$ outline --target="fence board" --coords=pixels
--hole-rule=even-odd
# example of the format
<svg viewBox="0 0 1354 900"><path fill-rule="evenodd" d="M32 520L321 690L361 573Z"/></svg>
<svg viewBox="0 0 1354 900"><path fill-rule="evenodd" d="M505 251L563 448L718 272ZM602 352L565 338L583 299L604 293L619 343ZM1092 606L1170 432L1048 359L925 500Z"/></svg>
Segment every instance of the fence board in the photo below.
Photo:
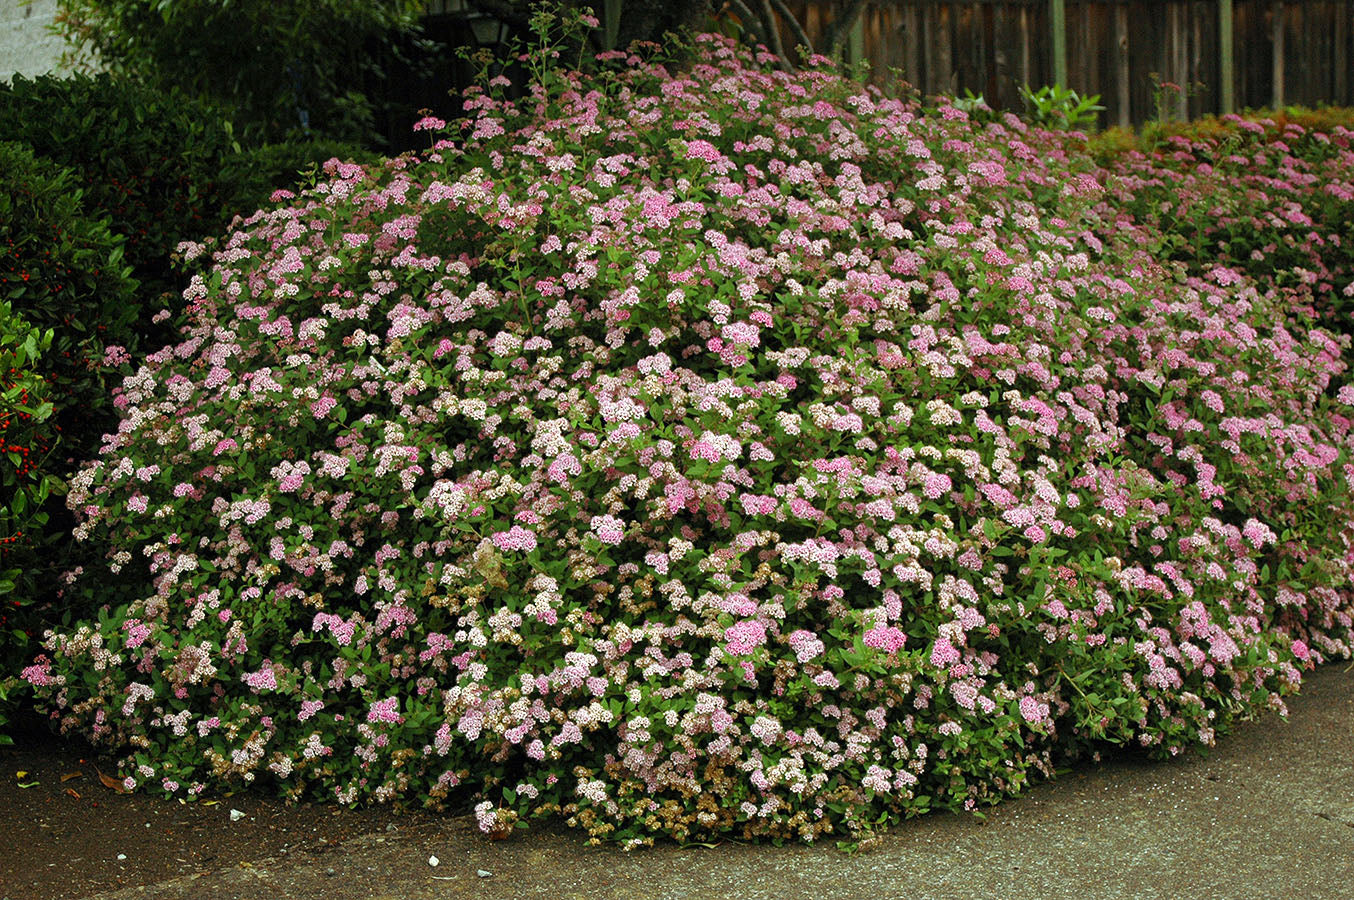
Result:
<svg viewBox="0 0 1354 900"><path fill-rule="evenodd" d="M872 79L882 84L892 78L891 70L900 70L907 82L925 93L981 93L995 109L1020 109L1019 85L1038 86L1052 81L1047 0L875 0L864 14L865 54L872 66ZM1069 87L1084 94L1100 94L1105 108L1100 124L1140 124L1157 115L1151 74L1180 86L1203 85L1187 97L1175 97L1168 114L1194 117L1219 110L1221 102L1217 0L1066 0ZM1268 106L1281 94L1284 102L1311 105L1327 102L1354 106L1354 74L1348 69L1354 52L1354 15L1348 0L1233 0L1234 95L1237 108ZM832 21L845 10L848 0L788 3L818 47ZM1275 46L1285 51L1276 66ZM794 38L787 30L783 36L790 46Z"/></svg>
<svg viewBox="0 0 1354 900"><path fill-rule="evenodd" d="M1349 69L1350 61L1349 48L1350 44L1349 7L1340 4L1333 12L1332 42L1333 80L1331 95L1335 97L1345 97L1350 95Z"/></svg>

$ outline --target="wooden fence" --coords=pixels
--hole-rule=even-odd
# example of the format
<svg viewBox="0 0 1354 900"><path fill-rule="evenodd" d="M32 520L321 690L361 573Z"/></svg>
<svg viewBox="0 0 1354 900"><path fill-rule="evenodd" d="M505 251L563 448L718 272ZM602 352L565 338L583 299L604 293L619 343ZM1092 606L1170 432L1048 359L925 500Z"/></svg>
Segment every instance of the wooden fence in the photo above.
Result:
<svg viewBox="0 0 1354 900"><path fill-rule="evenodd" d="M1223 0L1064 0L1067 87L1084 94L1101 94L1102 125L1138 124L1158 116L1158 93L1168 115L1187 118L1225 110L1224 98L1235 108L1330 103L1354 106L1354 4L1347 0L1232 0L1232 97L1222 91ZM891 68L924 93L982 94L995 109L1021 109L1018 86L1054 83L1051 11L1058 0L874 0L863 10L852 45L871 64L874 81L888 79ZM786 2L813 41L819 41L829 23L850 4L839 2ZM1159 83L1179 85L1180 91L1158 90ZM786 46L793 46L793 35L785 33Z"/></svg>

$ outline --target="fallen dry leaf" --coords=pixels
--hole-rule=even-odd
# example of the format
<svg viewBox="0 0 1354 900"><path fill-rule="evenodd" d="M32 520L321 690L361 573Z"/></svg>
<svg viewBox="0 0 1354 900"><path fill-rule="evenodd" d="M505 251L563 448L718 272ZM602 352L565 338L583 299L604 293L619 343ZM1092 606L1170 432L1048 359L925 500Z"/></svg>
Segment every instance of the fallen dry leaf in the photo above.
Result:
<svg viewBox="0 0 1354 900"><path fill-rule="evenodd" d="M106 787L118 793L129 793L122 781L105 774L96 768L96 772L102 784Z"/></svg>
<svg viewBox="0 0 1354 900"><path fill-rule="evenodd" d="M62 774L60 781L64 783L70 780L81 777L84 773L80 772L73 772L73 773Z"/></svg>
<svg viewBox="0 0 1354 900"><path fill-rule="evenodd" d="M22 779L29 774L27 770L20 770L15 773L16 779Z"/></svg>
<svg viewBox="0 0 1354 900"><path fill-rule="evenodd" d="M75 799L81 799L81 796L78 792L71 788L65 789L65 794Z"/></svg>

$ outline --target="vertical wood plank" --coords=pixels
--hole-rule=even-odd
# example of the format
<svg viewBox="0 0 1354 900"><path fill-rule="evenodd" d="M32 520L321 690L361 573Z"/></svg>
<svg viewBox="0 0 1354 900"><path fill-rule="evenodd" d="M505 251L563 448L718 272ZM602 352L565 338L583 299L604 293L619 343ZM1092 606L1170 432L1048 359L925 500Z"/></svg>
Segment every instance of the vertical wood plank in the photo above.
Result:
<svg viewBox="0 0 1354 900"><path fill-rule="evenodd" d="M983 42L988 50L984 58L985 69L982 93L987 103L994 108L1000 108L1000 85L998 72L1001 50L996 40L996 7L992 4L986 4L982 10L982 32Z"/></svg>
<svg viewBox="0 0 1354 900"><path fill-rule="evenodd" d="M1148 20L1155 33L1152 69L1156 74L1156 79L1160 81L1172 81L1169 73L1170 65L1169 48L1168 46L1171 32L1168 10L1163 10L1164 14L1159 17ZM1149 114L1154 116L1159 114L1163 118L1170 116L1174 110L1170 108L1157 109L1154 94L1151 110Z"/></svg>
<svg viewBox="0 0 1354 900"><path fill-rule="evenodd" d="M1284 0L1273 0L1271 5L1272 17L1272 92L1271 105L1277 109L1285 106L1285 31Z"/></svg>
<svg viewBox="0 0 1354 900"><path fill-rule="evenodd" d="M994 8L993 30L994 38L994 64L996 85L993 96L988 99L989 105L998 110L1011 109L1016 102L1015 96L1010 87L1012 77L1011 72L1011 47L1007 38L1011 30L1011 19L1008 6L1002 4Z"/></svg>
<svg viewBox="0 0 1354 900"><path fill-rule="evenodd" d="M1129 14L1127 3L1119 3L1114 5L1113 16L1114 22L1113 31L1117 116L1117 122L1120 127L1127 128L1132 124L1131 112L1129 38L1128 18Z"/></svg>
<svg viewBox="0 0 1354 900"><path fill-rule="evenodd" d="M1219 29L1218 33L1219 51L1220 113L1227 114L1236 112L1235 94L1233 16L1233 0L1219 0Z"/></svg>
<svg viewBox="0 0 1354 900"><path fill-rule="evenodd" d="M933 88L934 92L949 93L953 92L954 68L954 6L950 1L938 5L936 30L938 39L937 54L937 70Z"/></svg>
<svg viewBox="0 0 1354 900"><path fill-rule="evenodd" d="M875 0L860 18L848 41L849 57L869 59L873 82L883 84L897 67L915 88L929 94L970 90L983 95L994 109L1019 108L1015 86L1060 83L1081 93L1103 95L1110 124L1135 124L1153 115L1147 72L1154 72L1183 89L1165 113L1183 118L1214 110L1223 114L1247 106L1332 103L1354 104L1354 0L1040 0ZM817 47L829 25L849 4L848 0L786 0ZM618 0L603 0L607 24L614 28ZM1198 83L1204 88L1197 98L1188 98L1188 89ZM451 7L449 0L432 0L438 9Z"/></svg>
<svg viewBox="0 0 1354 900"><path fill-rule="evenodd" d="M937 38L936 17L937 3L928 3L922 7L922 38L923 68L922 77L917 86L924 95L933 93L936 89L935 73L937 52L936 43Z"/></svg>
<svg viewBox="0 0 1354 900"><path fill-rule="evenodd" d="M1031 69L1031 49L1030 18L1028 6L1021 5L1019 9L1019 31L1021 36L1019 65L1021 85L1034 87Z"/></svg>
<svg viewBox="0 0 1354 900"><path fill-rule="evenodd" d="M1052 68L1053 83L1065 87L1067 83L1066 13L1065 8L1065 0L1049 0L1049 9L1051 36Z"/></svg>
<svg viewBox="0 0 1354 900"><path fill-rule="evenodd" d="M1189 120L1189 93L1192 88L1188 58L1188 41L1189 35L1187 7L1183 0L1177 0L1172 4L1173 22L1173 58L1172 63L1173 79L1180 87L1177 106L1177 115L1183 121Z"/></svg>
<svg viewBox="0 0 1354 900"><path fill-rule="evenodd" d="M1068 75L1067 86L1083 95L1090 93L1090 62L1086 38L1087 19L1083 14L1086 10L1084 4L1073 3L1069 4L1065 1L1065 9L1068 13L1066 38L1068 59Z"/></svg>
<svg viewBox="0 0 1354 900"><path fill-rule="evenodd" d="M972 37L975 48L973 55L974 69L972 76L974 93L986 96L992 71L993 44L986 27L992 4L984 4L973 8Z"/></svg>
<svg viewBox="0 0 1354 900"><path fill-rule="evenodd" d="M865 17L863 13L856 18L847 40L847 58L853 65L865 59Z"/></svg>
<svg viewBox="0 0 1354 900"><path fill-rule="evenodd" d="M1262 12L1252 0L1247 0L1235 9L1236 19L1235 23L1236 33L1235 48L1237 56L1236 60L1239 84L1237 103L1239 108L1256 107L1268 102L1268 73L1264 73L1264 87L1260 85L1262 73L1258 71L1261 65L1257 61L1266 41Z"/></svg>
<svg viewBox="0 0 1354 900"><path fill-rule="evenodd" d="M1203 35L1202 20L1205 11L1197 3L1191 2L1187 8L1187 14L1190 20L1189 77L1192 83L1205 85L1207 90L1216 97L1216 83L1211 83L1204 78L1203 67ZM1205 111L1216 111L1216 103L1208 97L1202 94L1191 104L1190 113L1191 118L1201 114Z"/></svg>
<svg viewBox="0 0 1354 900"><path fill-rule="evenodd" d="M905 80L914 87L921 89L921 61L920 12L917 4L907 5L903 12L904 44L904 60L903 67Z"/></svg>
<svg viewBox="0 0 1354 900"><path fill-rule="evenodd" d="M1083 86L1087 94L1104 95L1104 73L1107 56L1106 37L1107 29L1102 26L1104 8L1098 3L1082 3L1081 10L1083 21L1083 45L1085 57L1086 77ZM1097 118L1097 127L1101 124Z"/></svg>
<svg viewBox="0 0 1354 900"><path fill-rule="evenodd" d="M1347 105L1354 103L1354 98L1349 91L1349 47L1350 43L1349 22L1350 9L1346 4L1337 3L1334 13L1332 66L1333 74L1333 94L1332 101L1338 104Z"/></svg>

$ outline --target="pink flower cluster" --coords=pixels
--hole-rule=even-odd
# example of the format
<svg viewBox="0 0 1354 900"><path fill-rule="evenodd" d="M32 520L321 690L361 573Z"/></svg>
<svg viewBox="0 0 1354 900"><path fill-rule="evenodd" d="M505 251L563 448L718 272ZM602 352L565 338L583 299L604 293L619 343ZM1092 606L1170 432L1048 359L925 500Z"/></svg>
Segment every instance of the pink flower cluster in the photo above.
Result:
<svg viewBox="0 0 1354 900"><path fill-rule="evenodd" d="M1311 193L1252 217L1294 239L1255 248L1281 276L1166 257L1179 244L1136 198L1183 185L1177 202L1202 203L1197 181L1166 179L1168 158L1100 168L1074 138L886 96L817 63L797 73L762 66L726 38L703 36L693 65L678 72L629 54L601 79L553 69L519 102L495 84L467 93L465 128L433 129L433 148L370 168L333 161L315 189L245 220L206 249L212 263L175 345L151 355L122 385L122 424L69 488L80 533L119 576L112 600L104 567L90 565L70 590L110 608L101 619L55 629L24 677L60 726L126 752L133 786L271 783L290 795L443 805L474 791L480 825L496 833L524 817L560 814L597 836L629 843L723 833L811 840L933 808L972 809L1050 773L1068 748L1134 743L1165 755L1212 740L1244 711L1280 706L1307 666L1354 653L1354 468L1345 356L1350 345L1320 318L1352 280L1340 244L1308 240L1321 219ZM1319 152L1328 181L1349 181L1350 134L1331 133ZM1313 177L1295 158L1276 181Z"/></svg>

